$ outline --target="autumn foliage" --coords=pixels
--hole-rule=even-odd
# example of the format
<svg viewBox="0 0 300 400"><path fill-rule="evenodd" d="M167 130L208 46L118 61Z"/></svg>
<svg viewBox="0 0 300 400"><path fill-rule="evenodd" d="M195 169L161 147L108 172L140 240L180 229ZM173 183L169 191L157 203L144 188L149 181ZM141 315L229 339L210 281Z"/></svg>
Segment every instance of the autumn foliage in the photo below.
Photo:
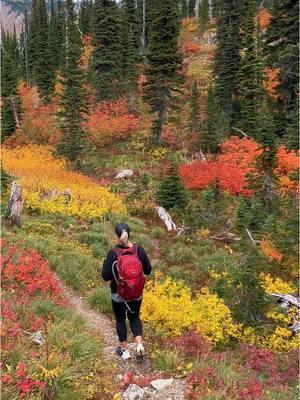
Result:
<svg viewBox="0 0 300 400"><path fill-rule="evenodd" d="M19 87L19 91L22 101L23 116L21 128L16 131L6 142L7 145L20 145L32 143L41 144L48 144L52 145L56 144L60 136L60 133L57 127L56 120L56 114L58 109L57 105L52 103L46 105L41 102L38 96L37 89L34 87L28 86L23 83L21 83Z"/></svg>
<svg viewBox="0 0 300 400"><path fill-rule="evenodd" d="M138 120L137 116L128 112L124 99L123 99L112 102L105 102L95 107L87 123L87 127L90 132L92 140L96 147L100 148L113 142L126 138L138 129Z"/></svg>
<svg viewBox="0 0 300 400"><path fill-rule="evenodd" d="M264 70L265 76L266 78L264 82L265 89L269 96L275 100L277 99L279 95L278 94L276 90L280 83L279 77L280 71L279 69L273 69L266 67Z"/></svg>
<svg viewBox="0 0 300 400"><path fill-rule="evenodd" d="M267 29L271 21L272 17L272 16L269 11L265 8L260 8L258 13L256 16L256 21L261 29Z"/></svg>
<svg viewBox="0 0 300 400"><path fill-rule="evenodd" d="M44 146L31 145L11 150L7 148L3 148L3 163L6 169L14 176L18 177L25 196L25 206L32 209L37 209L43 212L50 213L56 213L86 218L93 217L102 217L106 212L125 213L125 208L120 197L110 192L105 188L98 185L92 179L77 172L69 171L65 159L55 159L51 152L51 148ZM71 200L68 205L64 196L65 189L70 189L71 193Z"/></svg>
<svg viewBox="0 0 300 400"><path fill-rule="evenodd" d="M261 153L259 146L253 139L245 138L232 137L221 145L220 154L215 160L209 158L205 161L195 162L180 167L180 174L185 184L188 189L202 189L208 186L217 186L227 192L234 195L243 195L248 196L252 194L251 189L247 188L247 174L255 170L255 165L256 159ZM299 156L293 151L288 151L284 146L280 146L277 155L277 165L275 172L279 177L280 190L283 194L290 190L295 190L297 185L290 179L289 175L295 172L299 167Z"/></svg>

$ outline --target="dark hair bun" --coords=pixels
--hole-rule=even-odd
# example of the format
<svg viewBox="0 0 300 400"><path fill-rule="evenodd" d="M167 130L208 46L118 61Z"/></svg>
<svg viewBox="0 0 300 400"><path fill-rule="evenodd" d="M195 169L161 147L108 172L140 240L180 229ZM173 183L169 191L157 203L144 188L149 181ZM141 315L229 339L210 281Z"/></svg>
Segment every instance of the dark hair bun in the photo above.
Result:
<svg viewBox="0 0 300 400"><path fill-rule="evenodd" d="M115 225L115 232L118 237L120 237L124 231L127 232L129 238L130 236L130 230L128 225L124 223L120 223Z"/></svg>

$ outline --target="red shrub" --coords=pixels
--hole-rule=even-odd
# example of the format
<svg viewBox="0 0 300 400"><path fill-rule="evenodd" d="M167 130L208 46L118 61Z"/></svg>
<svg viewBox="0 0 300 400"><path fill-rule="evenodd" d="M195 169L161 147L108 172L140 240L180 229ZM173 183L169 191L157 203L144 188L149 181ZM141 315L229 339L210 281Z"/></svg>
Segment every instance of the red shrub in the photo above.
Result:
<svg viewBox="0 0 300 400"><path fill-rule="evenodd" d="M174 345L179 349L183 351L187 356L197 357L198 356L204 356L210 353L212 349L212 345L202 336L197 333L193 332L188 333L183 335L178 338L174 341Z"/></svg>
<svg viewBox="0 0 300 400"><path fill-rule="evenodd" d="M261 382L254 380L250 380L252 381L244 382L241 384L241 388L237 390L238 399L241 400L263 400L264 398L264 390L263 386Z"/></svg>

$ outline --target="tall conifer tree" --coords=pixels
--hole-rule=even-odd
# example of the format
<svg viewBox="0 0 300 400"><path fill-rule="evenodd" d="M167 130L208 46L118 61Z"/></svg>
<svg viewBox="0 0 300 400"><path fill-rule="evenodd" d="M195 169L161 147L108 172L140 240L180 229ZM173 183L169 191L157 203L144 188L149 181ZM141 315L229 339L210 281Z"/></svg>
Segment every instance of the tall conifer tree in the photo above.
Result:
<svg viewBox="0 0 300 400"><path fill-rule="evenodd" d="M92 33L92 25L93 5L93 1L91 0L81 0L79 14L79 23L80 29L83 35L90 34Z"/></svg>
<svg viewBox="0 0 300 400"><path fill-rule="evenodd" d="M225 128L228 132L236 119L236 114L238 113L237 94L238 73L240 60L241 38L240 28L241 26L241 13L239 0L215 0L213 5L214 13L217 19L217 39L218 43L216 52L215 63L216 85L216 92L224 117Z"/></svg>
<svg viewBox="0 0 300 400"><path fill-rule="evenodd" d="M51 68L53 68L54 75L59 67L61 57L62 47L62 34L61 30L62 28L59 19L56 7L55 8L54 0L51 0L51 7L50 14L48 38L49 42L49 52L51 63Z"/></svg>
<svg viewBox="0 0 300 400"><path fill-rule="evenodd" d="M196 9L195 11L196 5L196 0L188 0L188 16L190 17L194 17L196 13Z"/></svg>
<svg viewBox="0 0 300 400"><path fill-rule="evenodd" d="M238 86L240 98L241 116L239 123L240 127L249 135L257 139L259 134L260 107L264 98L263 77L263 67L259 37L259 32L255 24L256 6L256 0L247 0L245 3L245 19L242 26L244 31L243 46L244 50L240 65L240 69L238 74L239 84Z"/></svg>
<svg viewBox="0 0 300 400"><path fill-rule="evenodd" d="M219 146L223 141L225 136L224 131L224 119L223 115L216 92L215 86L211 85L208 90L207 102L206 107L206 112L207 116L205 121L204 128L201 133L200 144L201 149L205 152L216 153L219 151Z"/></svg>
<svg viewBox="0 0 300 400"><path fill-rule="evenodd" d="M82 114L87 112L85 101L85 92L83 86L84 78L84 74L80 66L80 60L83 50L81 38L77 22L77 17L72 0L66 0L63 7L63 14L65 18L64 25L65 31L63 47L63 56L61 68L62 84L62 93L60 101L60 110L58 114L59 123L62 133L62 137L60 142L57 147L57 152L66 157L71 161L76 161L82 153L85 143L85 132L82 126L83 119Z"/></svg>
<svg viewBox="0 0 300 400"><path fill-rule="evenodd" d="M124 0L123 3L122 43L122 51L123 55L122 66L124 83L124 87L128 96L130 109L132 112L136 112L136 97L138 73L139 51L139 25L137 13L136 2L135 0Z"/></svg>
<svg viewBox="0 0 300 400"><path fill-rule="evenodd" d="M207 28L208 22L209 24L209 1L207 0L200 0L199 5L199 23L200 33L203 33Z"/></svg>
<svg viewBox="0 0 300 400"><path fill-rule="evenodd" d="M50 56L48 34L48 17L45 0L33 0L30 24L29 39L29 59L30 73L33 82L37 85L39 93L45 104L49 101L54 90L55 75L53 67L51 69Z"/></svg>
<svg viewBox="0 0 300 400"><path fill-rule="evenodd" d="M145 70L146 78L146 83L144 89L144 98L151 107L152 113L156 115L152 127L152 131L155 142L160 143L162 130L167 117L168 112L174 103L175 98L174 94L178 89L180 83L180 79L177 72L181 64L182 59L178 49L179 21L176 4L173 0L166 0L162 2L159 0L155 0L151 10L151 21L147 57L148 63Z"/></svg>
<svg viewBox="0 0 300 400"><path fill-rule="evenodd" d="M20 121L21 107L20 99L19 99L17 86L18 84L18 65L11 52L12 46L14 46L13 40L8 33L5 37L5 43L2 44L1 53L1 96L2 100L1 109L1 136L2 140L9 136L14 132Z"/></svg>
<svg viewBox="0 0 300 400"><path fill-rule="evenodd" d="M98 100L110 100L118 98L121 91L122 69L122 61L120 13L115 1L111 0L96 0L94 6L94 19L93 23L94 29L94 49L90 65L92 70Z"/></svg>
<svg viewBox="0 0 300 400"><path fill-rule="evenodd" d="M299 88L299 0L273 0L271 10L272 17L271 22L265 34L265 53L269 67L280 70L280 84L276 89L279 96L277 99L277 134L283 137L286 144L291 148L299 149L299 121L298 117L299 103L299 96L298 92Z"/></svg>

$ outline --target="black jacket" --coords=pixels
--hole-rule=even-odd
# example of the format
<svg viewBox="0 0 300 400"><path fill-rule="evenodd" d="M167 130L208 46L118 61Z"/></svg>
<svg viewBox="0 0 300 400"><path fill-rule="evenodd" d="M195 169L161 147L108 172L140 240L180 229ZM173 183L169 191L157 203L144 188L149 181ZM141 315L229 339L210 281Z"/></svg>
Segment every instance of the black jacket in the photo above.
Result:
<svg viewBox="0 0 300 400"><path fill-rule="evenodd" d="M113 276L112 270L112 266L115 261L117 261L117 255L115 251L114 250L110 250L107 254L106 258L103 263L102 276L103 280L106 281L111 281L110 284L112 294L117 292L117 285ZM137 245L137 253L140 260L142 264L144 274L148 275L152 272L152 267L149 260L147 255L143 247ZM127 248L120 245L116 247L123 248Z"/></svg>

